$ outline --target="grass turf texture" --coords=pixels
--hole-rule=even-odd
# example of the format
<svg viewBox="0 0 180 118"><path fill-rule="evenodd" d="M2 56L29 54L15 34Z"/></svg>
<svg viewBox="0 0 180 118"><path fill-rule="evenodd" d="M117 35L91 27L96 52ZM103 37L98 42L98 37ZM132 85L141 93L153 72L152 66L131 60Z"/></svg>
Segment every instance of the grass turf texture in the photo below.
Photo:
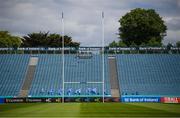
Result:
<svg viewBox="0 0 180 118"><path fill-rule="evenodd" d="M11 116L18 117L68 117L121 117L119 116L128 117L134 116L136 117L140 117L140 116L144 117L148 116L149 117L167 117L180 116L180 104L171 104L151 103L103 103L105 104L99 103L63 103L65 104L59 103L27 103L29 104L21 103L16 103L14 104L0 104L0 117L13 117Z"/></svg>

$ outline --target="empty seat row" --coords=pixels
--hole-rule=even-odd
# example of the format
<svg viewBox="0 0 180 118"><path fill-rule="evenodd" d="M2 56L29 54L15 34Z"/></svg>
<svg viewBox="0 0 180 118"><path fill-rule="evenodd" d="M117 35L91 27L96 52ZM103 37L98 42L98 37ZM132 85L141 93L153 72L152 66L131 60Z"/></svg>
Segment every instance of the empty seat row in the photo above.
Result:
<svg viewBox="0 0 180 118"><path fill-rule="evenodd" d="M72 96L76 95L77 96L81 96L88 95L92 96L92 94L87 93L86 89L90 88L92 89L96 89L97 93L93 95L101 95L102 97L103 92L102 83L95 83L97 82L101 82L103 81L102 64L102 56L100 55L93 55L92 58L86 59L80 59L74 55L65 55L64 60L64 82L65 82L64 86L65 90L64 91L65 95ZM31 87L29 94L29 96L35 97L42 96L62 96L62 92L61 94L63 84L62 79L62 56L60 55L49 55L43 54L45 55L38 55L39 60L36 69L34 78ZM104 71L105 77L105 93L106 95L110 95L110 87L108 70L107 57L105 59L105 73ZM76 90L80 90L80 94L76 94ZM75 84L72 82L79 82L79 84L75 83ZM72 90L71 93L67 91Z"/></svg>
<svg viewBox="0 0 180 118"><path fill-rule="evenodd" d="M10 55L6 54L4 55L0 55L0 96L18 96L20 90L24 81L25 76L27 69L29 61L29 59L30 55Z"/></svg>
<svg viewBox="0 0 180 118"><path fill-rule="evenodd" d="M128 55L116 55L117 61L118 75L121 93L123 95L136 95L137 92L139 96L140 95L156 95L161 96L159 95L166 96L179 96L180 94L180 65L180 55L159 54L152 54L150 55L146 54L140 55L142 54L132 54Z"/></svg>

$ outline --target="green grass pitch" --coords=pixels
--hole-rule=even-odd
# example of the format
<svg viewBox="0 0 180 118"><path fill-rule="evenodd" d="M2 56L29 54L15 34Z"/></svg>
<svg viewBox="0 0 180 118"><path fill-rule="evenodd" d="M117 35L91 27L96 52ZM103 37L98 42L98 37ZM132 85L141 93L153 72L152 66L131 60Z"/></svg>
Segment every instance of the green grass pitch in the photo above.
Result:
<svg viewBox="0 0 180 118"><path fill-rule="evenodd" d="M180 117L180 104L172 104L152 103L103 103L63 103L26 103L28 104L22 103L16 103L12 104L0 104L0 117L51 117L122 117L129 117L133 116L138 117L171 117L175 116L176 117Z"/></svg>

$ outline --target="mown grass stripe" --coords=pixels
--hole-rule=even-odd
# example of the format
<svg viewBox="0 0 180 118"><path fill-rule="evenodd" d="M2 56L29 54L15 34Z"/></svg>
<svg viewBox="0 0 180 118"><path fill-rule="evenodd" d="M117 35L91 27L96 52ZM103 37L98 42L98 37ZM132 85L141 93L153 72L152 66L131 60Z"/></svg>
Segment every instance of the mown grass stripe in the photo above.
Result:
<svg viewBox="0 0 180 118"><path fill-rule="evenodd" d="M63 104L59 103L30 103L26 104L4 104L0 105L0 117L92 117L119 117L123 116L124 117L133 117L131 116L140 117L174 117L172 116L180 117L180 111L177 110L180 109L180 105L166 104L166 105L158 103L152 103L154 104L146 103L127 103L104 103L106 104L98 103L67 103ZM176 109L176 112L173 112L169 109ZM159 107L159 109L156 108Z"/></svg>

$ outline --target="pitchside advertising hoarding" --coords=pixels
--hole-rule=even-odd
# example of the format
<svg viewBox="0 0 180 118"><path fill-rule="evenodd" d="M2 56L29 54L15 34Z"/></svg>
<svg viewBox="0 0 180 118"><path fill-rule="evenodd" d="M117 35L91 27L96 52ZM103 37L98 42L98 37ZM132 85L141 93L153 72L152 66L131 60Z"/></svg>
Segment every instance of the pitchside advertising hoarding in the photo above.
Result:
<svg viewBox="0 0 180 118"><path fill-rule="evenodd" d="M5 101L5 103L42 103L40 102L45 103L58 103L62 102L62 98L7 98L3 101ZM65 97L64 100L66 102L101 102L103 101L101 97ZM120 98L115 98L107 97L103 100L106 102L119 102L120 100Z"/></svg>
<svg viewBox="0 0 180 118"><path fill-rule="evenodd" d="M180 103L180 97L162 97L161 100L162 103Z"/></svg>
<svg viewBox="0 0 180 118"><path fill-rule="evenodd" d="M61 98L6 98L5 101L5 103L52 103L50 102L54 103L52 102L57 103L61 102Z"/></svg>
<svg viewBox="0 0 180 118"><path fill-rule="evenodd" d="M144 102L161 103L159 102L164 103L180 103L180 97L137 97L133 96L135 97L125 97L117 98L107 97L103 100L106 102ZM62 98L5 98L1 99L0 97L0 103L60 103L62 102ZM66 102L101 102L103 101L101 97L65 97L64 100Z"/></svg>
<svg viewBox="0 0 180 118"><path fill-rule="evenodd" d="M147 102L160 103L158 102L165 103L180 103L180 97L121 97L121 102Z"/></svg>
<svg viewBox="0 0 180 118"><path fill-rule="evenodd" d="M121 102L161 102L161 97L121 97Z"/></svg>
<svg viewBox="0 0 180 118"><path fill-rule="evenodd" d="M0 104L4 103L4 98L0 98Z"/></svg>

